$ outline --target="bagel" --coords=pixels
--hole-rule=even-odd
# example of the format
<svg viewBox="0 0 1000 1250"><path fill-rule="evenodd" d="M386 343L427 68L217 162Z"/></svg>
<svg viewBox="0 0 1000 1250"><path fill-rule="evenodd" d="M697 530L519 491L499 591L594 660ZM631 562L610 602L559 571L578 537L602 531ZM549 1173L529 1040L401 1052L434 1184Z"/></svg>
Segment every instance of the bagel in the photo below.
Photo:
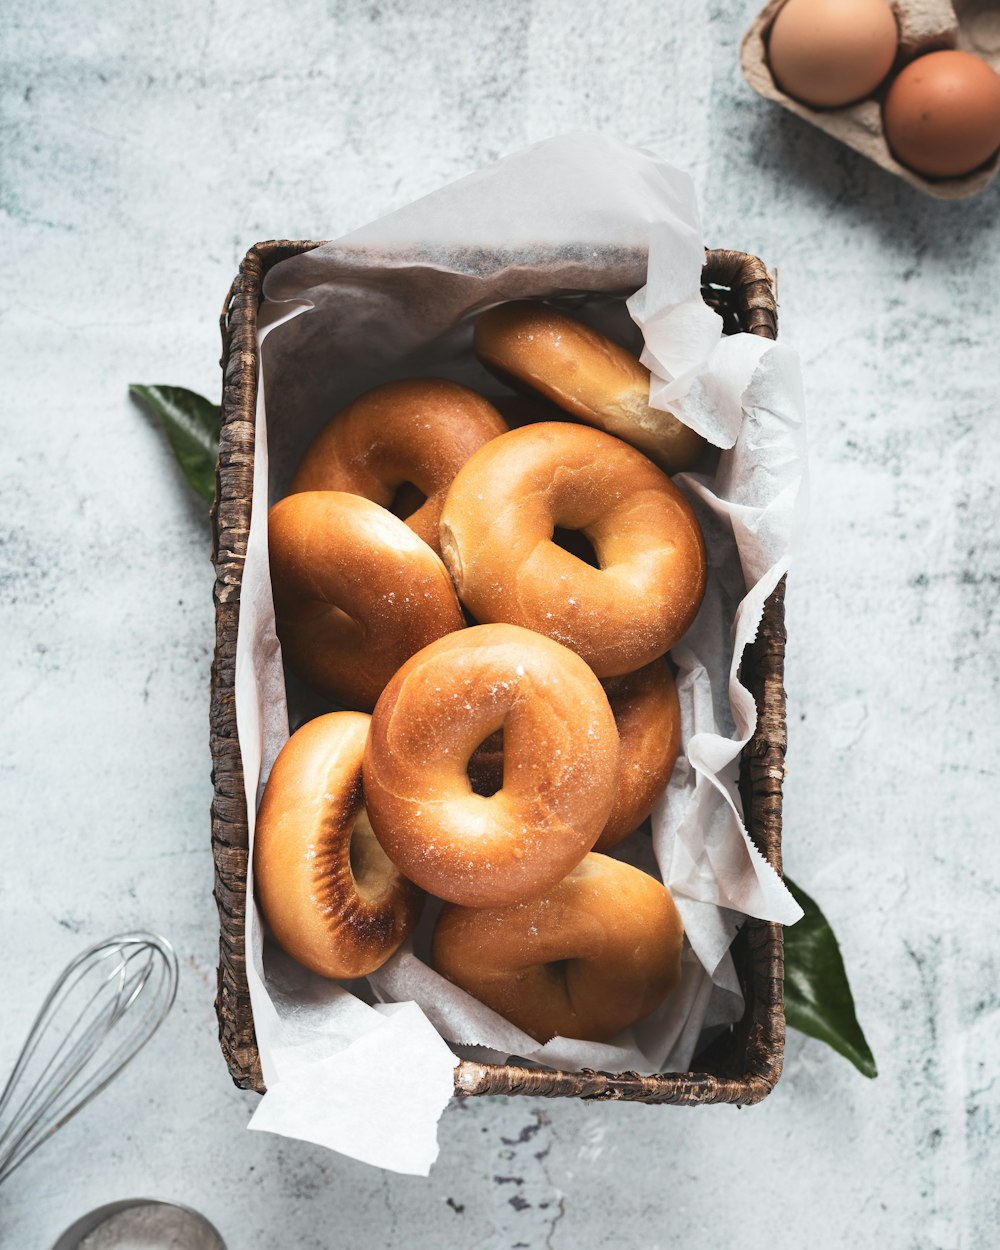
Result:
<svg viewBox="0 0 1000 1250"><path fill-rule="evenodd" d="M671 414L649 406L650 373L640 362L622 347L579 321L541 302L519 301L499 305L478 317L474 331L474 349L482 362L503 379L527 385L577 418L633 444L671 473L691 467L703 452L705 440Z"/></svg>
<svg viewBox="0 0 1000 1250"><path fill-rule="evenodd" d="M407 877L440 898L475 907L504 905L540 895L580 862L601 832L612 806L619 750L614 718L600 683L579 657L549 639L512 625L471 626L432 644L407 661L389 683L376 705L364 761L364 786L371 823L386 854ZM504 727L504 786L490 798L474 794L467 771L470 757L482 741Z"/></svg>
<svg viewBox="0 0 1000 1250"><path fill-rule="evenodd" d="M260 907L279 945L302 965L325 977L347 979L366 975L381 966L414 928L423 904L423 893L396 870L374 837L363 806L362 760L371 717L356 712L337 712L309 721L288 740L272 768L258 812L254 842L254 878Z"/></svg>
<svg viewBox="0 0 1000 1250"><path fill-rule="evenodd" d="M269 547L277 633L290 666L335 702L360 710L371 710L390 676L410 656L435 639L463 626L464 618L446 569L432 550L398 518L364 497L340 492L325 491L288 495L269 512Z"/></svg>
<svg viewBox="0 0 1000 1250"><path fill-rule="evenodd" d="M542 897L512 906L478 909L445 904L433 933L432 960L434 969L543 1044L556 1036L596 1042L607 1041L653 1011L680 982L683 925L669 892L655 878L615 859L592 853Z"/></svg>
<svg viewBox="0 0 1000 1250"><path fill-rule="evenodd" d="M594 846L595 851L607 851L617 845L646 819L670 778L680 745L680 707L669 663L662 658L634 673L602 681L614 717L620 740L620 761L612 811ZM476 794L491 795L503 785L504 752L503 732L496 732L472 755L468 769L471 784Z"/></svg>
<svg viewBox="0 0 1000 1250"><path fill-rule="evenodd" d="M668 660L662 658L633 673L605 680L603 684L615 717L621 744L621 758L612 812L594 847L596 851L607 851L616 846L648 817L657 799L669 781L680 748L681 716L676 687Z"/></svg>
<svg viewBox="0 0 1000 1250"><path fill-rule="evenodd" d="M368 391L331 420L308 448L292 481L289 493L331 490L359 494L388 509L395 500L403 509L412 504L415 509L404 517L405 523L439 554L438 525L446 491L458 469L481 445L509 429L494 407L474 391L451 381L432 378L394 381Z"/></svg>
<svg viewBox="0 0 1000 1250"><path fill-rule="evenodd" d="M601 678L633 671L663 654L681 637L696 616L705 588L706 560L701 533L691 507L670 480L642 454L616 438L586 426L547 422L511 431L484 445L458 472L447 495L441 519L441 548L463 603L478 621L514 623L547 635L578 653ZM595 568L551 541L556 527L582 531L593 547L599 567Z"/></svg>

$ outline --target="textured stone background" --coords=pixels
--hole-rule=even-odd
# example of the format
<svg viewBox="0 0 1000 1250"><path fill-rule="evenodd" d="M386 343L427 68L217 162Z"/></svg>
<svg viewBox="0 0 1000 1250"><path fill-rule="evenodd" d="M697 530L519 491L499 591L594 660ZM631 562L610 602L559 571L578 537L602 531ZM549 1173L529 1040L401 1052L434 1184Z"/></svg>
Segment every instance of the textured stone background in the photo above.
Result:
<svg viewBox="0 0 1000 1250"><path fill-rule="evenodd" d="M128 925L154 925L175 940L184 967L177 1009L140 1061L0 1190L0 1242L17 1250L46 1250L63 1227L92 1205L138 1193L180 1199L206 1211L236 1250L337 1247L435 1248L760 1246L970 1248L996 1246L1000 1111L996 701L1000 662L1000 495L994 490L1000 366L994 328L1000 252L997 189L963 205L936 204L752 95L738 76L736 47L752 3L555 0L277 3L54 3L5 10L2 79L3 400L0 762L4 835L0 893L4 958L0 1071L7 1070L49 977L85 943ZM452 1105L441 1125L441 1157L429 1180L386 1175L306 1145L242 1131L254 1099L231 1088L216 1045L212 1005L216 935L208 838L207 702L212 618L207 526L154 426L126 397L129 381L178 383L218 395L216 313L244 250L258 238L334 236L535 139L580 126L603 128L688 166L700 187L708 242L757 252L779 268L783 335L801 349L811 403L813 518L788 588L790 748L785 837L788 870L819 898L836 927L881 1076L871 1084L822 1046L792 1035L782 1084L765 1104L745 1112L484 1100Z"/></svg>

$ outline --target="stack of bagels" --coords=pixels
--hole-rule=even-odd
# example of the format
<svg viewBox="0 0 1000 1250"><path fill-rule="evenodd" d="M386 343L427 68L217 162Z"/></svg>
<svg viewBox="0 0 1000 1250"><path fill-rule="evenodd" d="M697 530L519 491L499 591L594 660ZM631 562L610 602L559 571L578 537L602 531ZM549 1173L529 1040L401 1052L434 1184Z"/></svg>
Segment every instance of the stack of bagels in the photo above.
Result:
<svg viewBox="0 0 1000 1250"><path fill-rule="evenodd" d="M702 440L673 417L648 406L649 373L626 350L545 303L510 303L481 314L473 336L477 356L500 379L557 405L558 416L511 428L485 398L449 380L415 379L379 385L338 414L309 447L286 496L269 514L269 544L277 630L287 664L342 710L312 719L291 737L273 765L255 825L254 874L259 904L275 938L299 963L328 978L359 978L379 968L413 931L427 894L444 901L433 930L431 962L437 971L542 1043L556 1036L605 1042L653 1011L679 982L682 928L674 903L659 880L607 854L645 820L670 776L680 744L680 713L667 651L692 624L704 592L706 564L702 537L691 508L666 474L691 466L703 449Z"/></svg>

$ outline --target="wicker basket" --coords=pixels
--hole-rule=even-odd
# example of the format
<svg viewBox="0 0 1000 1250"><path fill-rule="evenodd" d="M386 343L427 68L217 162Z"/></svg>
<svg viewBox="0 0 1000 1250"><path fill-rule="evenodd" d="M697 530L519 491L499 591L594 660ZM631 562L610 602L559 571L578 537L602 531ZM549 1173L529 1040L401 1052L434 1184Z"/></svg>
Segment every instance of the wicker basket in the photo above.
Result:
<svg viewBox="0 0 1000 1250"><path fill-rule="evenodd" d="M244 785L234 706L235 655L242 573L250 522L258 371L257 316L265 273L277 262L318 245L310 242L270 241L251 248L230 291L221 317L224 381L221 436L213 520L213 558L215 567L216 641L212 675L210 723L215 794L211 812L216 896L221 928L217 1008L221 1047L236 1085L264 1092L246 975L245 938L248 838ZM754 1104L767 1096L780 1075L784 1043L782 933L780 925L749 919L734 942L733 955L747 1002L743 1019L698 1056L696 1071L641 1076L635 1073L566 1072L461 1061L455 1069L455 1090L462 1094L520 1094L683 1104L723 1103ZM742 753L740 783L746 826L756 845L780 874L781 798L786 737L783 667L785 637L782 582L767 602L758 638L743 658L742 679L755 697L759 714L757 731ZM709 251L703 273L703 297L721 313L727 333L741 329L769 338L776 337L776 307L771 281L761 260L737 251Z"/></svg>

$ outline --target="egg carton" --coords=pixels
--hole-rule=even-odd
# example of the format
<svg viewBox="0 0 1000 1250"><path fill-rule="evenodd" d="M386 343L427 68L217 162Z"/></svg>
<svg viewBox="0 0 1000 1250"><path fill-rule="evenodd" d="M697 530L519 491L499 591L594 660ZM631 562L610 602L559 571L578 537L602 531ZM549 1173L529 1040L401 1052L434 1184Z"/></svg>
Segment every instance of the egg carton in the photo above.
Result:
<svg viewBox="0 0 1000 1250"><path fill-rule="evenodd" d="M899 163L889 148L882 125L882 102L889 84L903 66L922 54L945 49L957 49L977 54L1000 74L1000 0L889 0L899 26L900 46L893 67L882 86L871 96L844 108L815 109L785 94L776 83L767 60L767 42L772 22L787 0L770 0L748 28L741 45L741 68L746 81L759 94L813 124L928 195L941 200L958 200L981 193L1000 170L1000 153L970 173L959 177L930 179Z"/></svg>

